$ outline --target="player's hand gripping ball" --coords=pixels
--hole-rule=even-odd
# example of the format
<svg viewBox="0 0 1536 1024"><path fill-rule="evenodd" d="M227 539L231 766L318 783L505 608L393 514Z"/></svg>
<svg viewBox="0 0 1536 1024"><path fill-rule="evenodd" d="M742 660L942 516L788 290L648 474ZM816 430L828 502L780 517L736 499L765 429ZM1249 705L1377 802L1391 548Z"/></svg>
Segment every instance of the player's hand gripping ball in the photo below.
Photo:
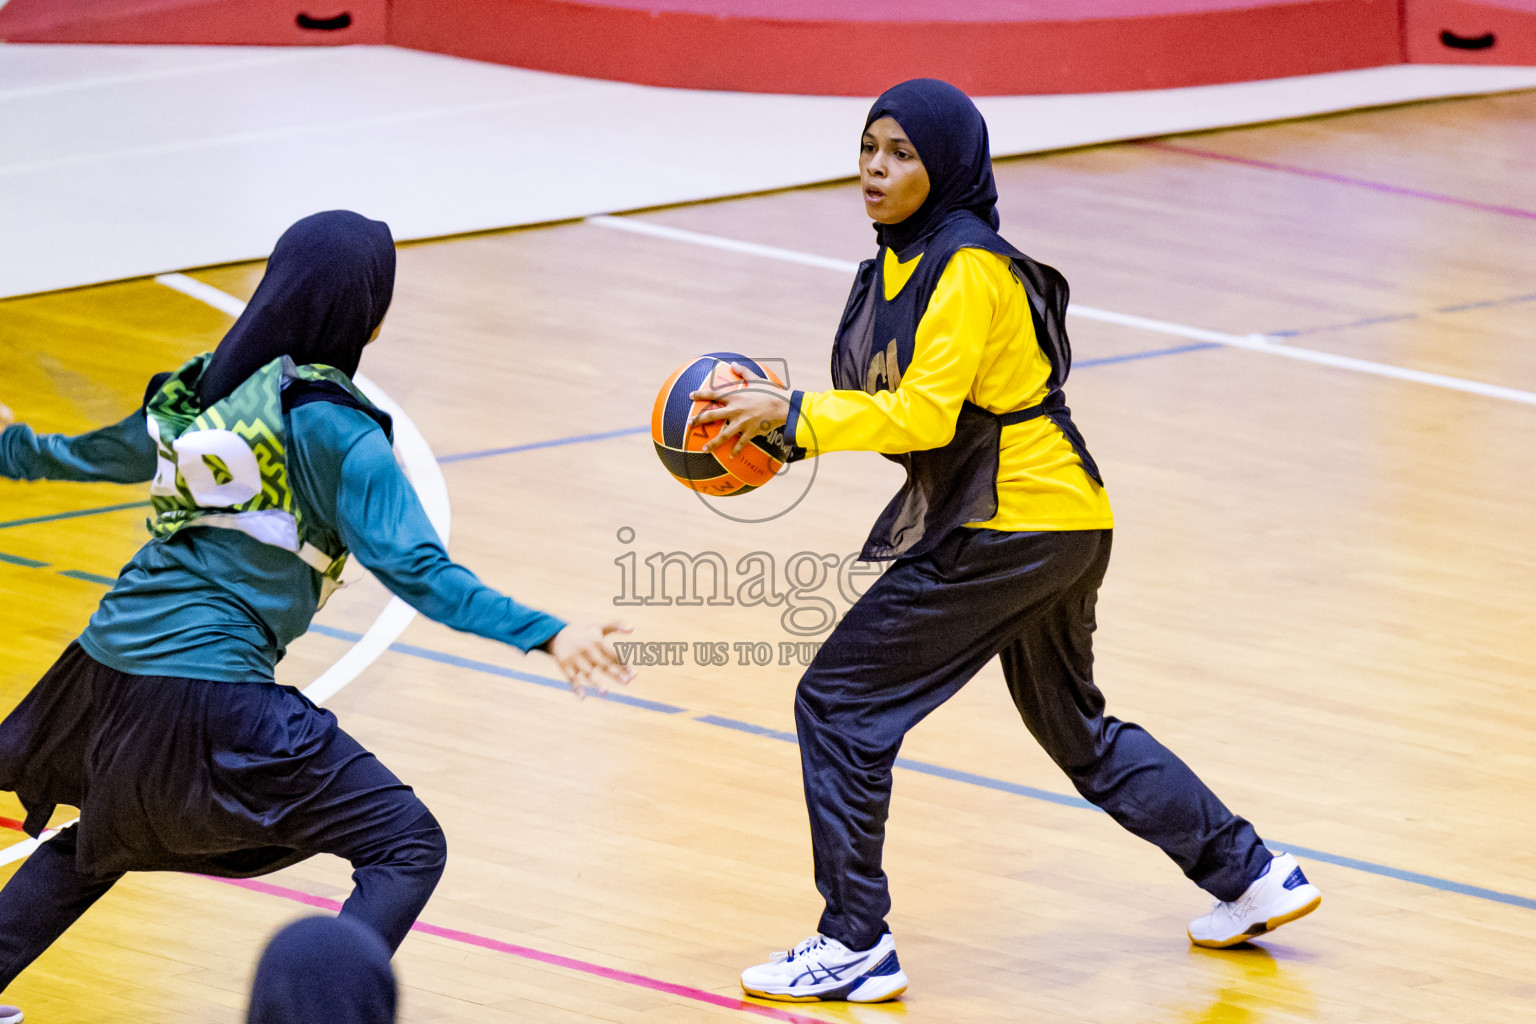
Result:
<svg viewBox="0 0 1536 1024"><path fill-rule="evenodd" d="M715 352L695 359L674 371L660 389L653 411L652 432L656 453L669 473L685 486L709 496L741 495L764 485L778 473L789 453L781 429L750 439L736 455L728 444L706 453L702 446L717 435L722 425L716 422L688 425L697 412L723 403L693 400L690 396L696 390L728 391L751 386L751 382L732 369L733 362L781 387L783 383L774 372L743 356L727 352Z"/></svg>

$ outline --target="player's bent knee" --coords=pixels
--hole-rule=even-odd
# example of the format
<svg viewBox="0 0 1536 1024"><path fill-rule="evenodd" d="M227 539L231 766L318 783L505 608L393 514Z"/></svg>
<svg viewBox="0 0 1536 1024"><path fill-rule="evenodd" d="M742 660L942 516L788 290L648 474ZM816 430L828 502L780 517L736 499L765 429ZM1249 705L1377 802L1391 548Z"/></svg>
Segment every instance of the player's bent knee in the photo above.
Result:
<svg viewBox="0 0 1536 1024"><path fill-rule="evenodd" d="M424 811L423 816L408 834L405 853L413 868L424 874L430 873L434 879L443 873L447 858L446 834L430 811Z"/></svg>

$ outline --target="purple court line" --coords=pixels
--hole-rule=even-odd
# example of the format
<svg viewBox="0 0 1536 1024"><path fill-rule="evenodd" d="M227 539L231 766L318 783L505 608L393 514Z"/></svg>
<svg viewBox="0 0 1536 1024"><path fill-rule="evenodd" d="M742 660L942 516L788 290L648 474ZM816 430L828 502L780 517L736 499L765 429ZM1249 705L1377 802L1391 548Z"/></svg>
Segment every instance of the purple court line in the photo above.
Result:
<svg viewBox="0 0 1536 1024"><path fill-rule="evenodd" d="M803 1015L637 974L449 928L418 921L412 925L412 930L444 939L659 992L791 1024L831 1024L823 1019ZM341 902L255 879L234 879L203 876L209 879L253 891L286 899L319 909L335 912L341 909Z"/></svg>
<svg viewBox="0 0 1536 1024"><path fill-rule="evenodd" d="M1140 143L1145 147L1250 167L1269 170L1360 187L1380 192L1417 198L1525 219L1536 220L1536 211L1484 202L1329 172L1276 163L1170 143L1156 141Z"/></svg>

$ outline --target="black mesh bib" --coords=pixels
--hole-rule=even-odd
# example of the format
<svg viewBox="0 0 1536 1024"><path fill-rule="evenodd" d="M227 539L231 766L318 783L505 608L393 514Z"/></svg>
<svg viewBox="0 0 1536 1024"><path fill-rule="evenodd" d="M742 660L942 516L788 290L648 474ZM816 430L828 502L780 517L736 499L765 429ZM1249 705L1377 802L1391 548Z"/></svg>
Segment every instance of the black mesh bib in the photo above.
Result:
<svg viewBox="0 0 1536 1024"><path fill-rule="evenodd" d="M1064 324L1069 291L1063 275L1016 250L973 214L960 214L949 219L921 248L922 261L894 300L884 300L883 252L860 265L834 344L831 369L834 388L872 393L894 389L912 361L917 328L949 259L961 248L978 248L1008 257L1027 295L1037 338L1052 366L1047 397L1037 405L998 416L966 400L958 416L954 438L941 448L885 456L905 467L908 480L879 516L860 556L869 561L925 555L956 527L994 518L998 504L996 485L1002 426L1046 416L1062 430L1089 475L1102 485L1101 475L1072 419L1061 389L1070 369L1070 346ZM907 263L919 253L905 253Z"/></svg>

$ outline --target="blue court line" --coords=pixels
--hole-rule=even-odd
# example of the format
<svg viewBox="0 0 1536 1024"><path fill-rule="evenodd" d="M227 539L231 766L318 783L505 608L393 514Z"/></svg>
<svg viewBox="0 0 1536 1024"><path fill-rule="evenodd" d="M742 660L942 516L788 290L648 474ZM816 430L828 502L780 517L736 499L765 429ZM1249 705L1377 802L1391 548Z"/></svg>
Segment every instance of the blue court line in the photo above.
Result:
<svg viewBox="0 0 1536 1024"><path fill-rule="evenodd" d="M1226 347L1218 343L1210 342L1201 342L1161 349L1150 350L1122 355L1080 361L1072 364L1072 369L1077 369L1135 361L1210 349Z"/></svg>
<svg viewBox="0 0 1536 1024"><path fill-rule="evenodd" d="M795 734L742 721L714 715L703 715L695 717L696 721L754 735L775 739L797 745L798 740Z"/></svg>
<svg viewBox="0 0 1536 1024"><path fill-rule="evenodd" d="M1100 809L1084 799L1009 782L911 759L899 757L895 763L897 767L956 781L1066 806L1095 810ZM796 734L716 715L701 715L693 719L700 722L799 745Z"/></svg>
<svg viewBox="0 0 1536 1024"><path fill-rule="evenodd" d="M462 453L438 458L439 464L444 464L533 450L608 439L642 433L650 430L648 426L636 427L574 436L499 448Z"/></svg>
<svg viewBox="0 0 1536 1024"><path fill-rule="evenodd" d="M1434 311L1441 313L1461 312L1478 309L1492 308L1528 302L1536 301L1536 292L1524 295L1501 299L1479 301L1439 307Z"/></svg>
<svg viewBox="0 0 1536 1024"><path fill-rule="evenodd" d="M110 587L116 583L116 578L104 576L79 570L58 570L57 575ZM16 555L0 552L0 562L28 568L39 569L50 567L50 563Z"/></svg>
<svg viewBox="0 0 1536 1024"><path fill-rule="evenodd" d="M1297 337L1335 331L1339 331L1380 324L1413 321L1419 318L1418 314L1410 313L1367 317L1344 323L1309 328L1268 332L1270 337Z"/></svg>
<svg viewBox="0 0 1536 1024"><path fill-rule="evenodd" d="M1103 814L1101 809L1081 797L1058 793L906 758L897 758L895 766L949 780L1017 795L1069 807L1092 810Z"/></svg>
<svg viewBox="0 0 1536 1024"><path fill-rule="evenodd" d="M1367 317L1343 323L1291 330L1268 331L1268 337L1296 337L1388 323L1412 321L1420 318L1421 314L1415 313L1398 314ZM1536 292L1507 298L1461 303L1434 308L1433 313L1447 314L1502 307L1517 304L1536 301Z"/></svg>
<svg viewBox="0 0 1536 1024"><path fill-rule="evenodd" d="M1535 899L1309 848L1272 839L1268 845L1314 860L1443 891L1536 911ZM948 780L1077 809L1101 810L1081 797L1058 793L909 758L897 758L896 767ZM603 699L670 714L687 714L695 722L798 745L797 737L792 733L713 714L694 715L687 708L634 698L624 694L609 694ZM566 682L411 645L393 644L392 651L445 664L561 690L570 688ZM339 639L356 642L362 635L329 627L311 625L311 631Z"/></svg>
<svg viewBox="0 0 1536 1024"><path fill-rule="evenodd" d="M69 511L3 522L0 522L0 529L23 526L102 514L150 505L150 501L137 501L123 504Z"/></svg>
<svg viewBox="0 0 1536 1024"><path fill-rule="evenodd" d="M1528 909L1536 910L1536 899L1529 898L1453 881L1429 875L1395 868L1291 844L1276 843L1287 851L1312 859L1442 890Z"/></svg>
<svg viewBox="0 0 1536 1024"><path fill-rule="evenodd" d="M494 664L407 644L393 643L388 650L410 656L554 689L569 691L570 687L566 681L519 671ZM590 697L667 714L685 713L686 708L615 692L604 694L589 692ZM337 639L355 642L362 638L362 634L312 623L308 631Z"/></svg>
<svg viewBox="0 0 1536 1024"><path fill-rule="evenodd" d="M608 439L644 433L649 430L648 425L596 433L592 433L512 446L461 453L438 458L439 465L540 449ZM1083 368L1180 354L1212 348L1224 347L1216 343L1202 342L1197 343L1078 362L1073 363L1073 368Z"/></svg>
<svg viewBox="0 0 1536 1024"><path fill-rule="evenodd" d="M60 570L58 575L86 582L99 584L110 587L116 584L116 578L104 576L77 570Z"/></svg>

